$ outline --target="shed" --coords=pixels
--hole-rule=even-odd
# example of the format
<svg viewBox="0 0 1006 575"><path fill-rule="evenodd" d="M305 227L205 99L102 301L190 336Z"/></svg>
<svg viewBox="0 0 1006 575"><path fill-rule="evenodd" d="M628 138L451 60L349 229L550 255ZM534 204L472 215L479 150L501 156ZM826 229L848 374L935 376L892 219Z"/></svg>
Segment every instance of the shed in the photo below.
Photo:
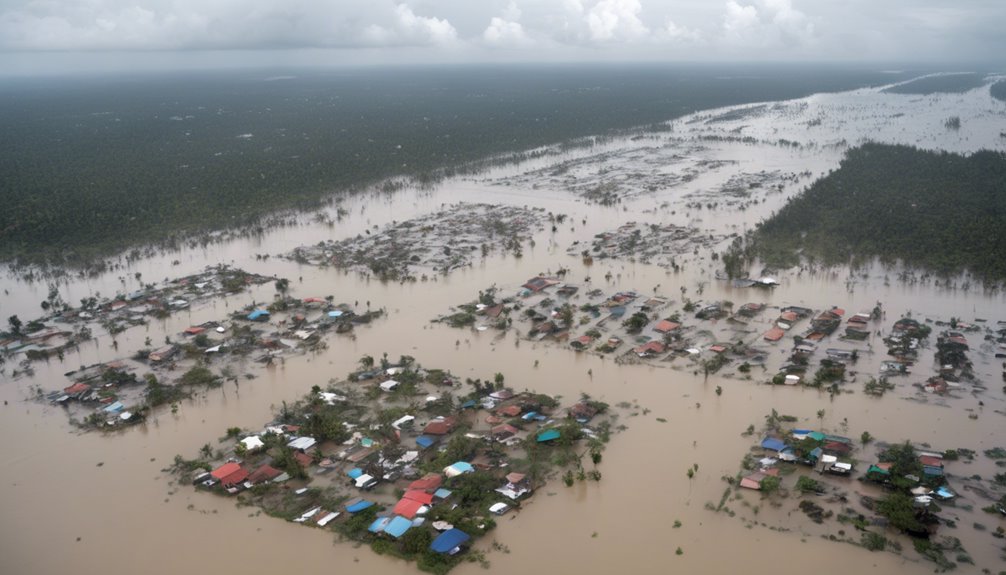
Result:
<svg viewBox="0 0 1006 575"><path fill-rule="evenodd" d="M270 312L264 309L259 308L252 311L245 317L250 321L265 321L270 317Z"/></svg>

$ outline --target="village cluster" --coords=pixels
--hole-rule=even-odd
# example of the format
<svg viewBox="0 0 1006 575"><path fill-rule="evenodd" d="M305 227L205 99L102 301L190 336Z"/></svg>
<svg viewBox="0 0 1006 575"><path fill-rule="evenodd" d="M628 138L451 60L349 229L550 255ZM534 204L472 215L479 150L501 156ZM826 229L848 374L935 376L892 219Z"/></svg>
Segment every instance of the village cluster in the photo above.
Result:
<svg viewBox="0 0 1006 575"><path fill-rule="evenodd" d="M236 497L269 513L297 523L334 530L345 537L370 544L376 550L415 560L426 570L443 573L462 560L478 560L479 553L459 553L473 540L492 530L494 518L517 509L559 473L565 483L602 477L597 468L614 419L606 404L584 397L564 409L554 397L508 388L501 373L491 381L471 380L463 383L445 370L424 368L407 355L393 364L385 356L377 366L370 356L361 359L361 368L345 380L315 387L307 397L292 405L284 404L276 419L255 432L233 429L218 449L207 443L196 460L177 459L174 471L200 488Z"/></svg>
<svg viewBox="0 0 1006 575"><path fill-rule="evenodd" d="M82 427L108 430L134 425L145 420L152 410L163 405L170 405L173 411L178 409L179 402L197 391L219 386L229 381L239 386L241 380L255 378L251 365L266 365L322 349L327 345L324 336L329 333L345 333L382 315L383 309L357 313L351 304L333 304L334 298L311 297L298 299L282 293L266 306L252 304L235 312L225 320L207 322L192 326L156 345L148 338L147 345L131 357L80 368L65 374L71 384L60 390L37 390L38 396L67 410L72 422ZM275 323L270 321L275 313L279 317Z"/></svg>

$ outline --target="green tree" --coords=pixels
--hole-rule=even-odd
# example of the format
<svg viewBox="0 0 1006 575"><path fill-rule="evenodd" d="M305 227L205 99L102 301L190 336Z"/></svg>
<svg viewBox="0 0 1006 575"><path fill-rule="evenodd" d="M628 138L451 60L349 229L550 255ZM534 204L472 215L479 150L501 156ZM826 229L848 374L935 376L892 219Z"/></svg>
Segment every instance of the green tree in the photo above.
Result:
<svg viewBox="0 0 1006 575"><path fill-rule="evenodd" d="M13 315L8 318L8 323L10 334L17 337L21 336L22 322L17 315Z"/></svg>

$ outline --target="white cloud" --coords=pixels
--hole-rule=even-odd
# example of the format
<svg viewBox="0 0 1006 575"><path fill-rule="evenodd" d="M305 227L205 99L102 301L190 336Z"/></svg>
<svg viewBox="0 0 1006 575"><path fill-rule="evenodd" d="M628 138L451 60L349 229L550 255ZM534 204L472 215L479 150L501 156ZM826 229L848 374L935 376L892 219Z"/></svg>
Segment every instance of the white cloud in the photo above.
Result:
<svg viewBox="0 0 1006 575"><path fill-rule="evenodd" d="M912 60L962 58L985 59L1006 51L1006 37L999 28L1006 19L1006 1L983 0L909 0L603 0L0 0L0 53L12 51L286 49L340 49L350 59L357 48L370 57L395 61L394 49L407 52L414 59L531 58L535 59L672 58L684 52L653 50L664 46L702 45L702 52L692 51L687 57L705 59L843 59Z"/></svg>
<svg viewBox="0 0 1006 575"><path fill-rule="evenodd" d="M639 17L641 6L639 0L602 0L590 9L586 16L586 20L589 30L591 40L605 42L616 40L629 41L642 39L649 34L649 30L642 22Z"/></svg>
<svg viewBox="0 0 1006 575"><path fill-rule="evenodd" d="M488 45L494 47L526 47L532 45L530 39L526 34L522 25L519 21L521 15L521 11L515 2L511 1L501 15L492 17L489 25L482 34L483 41Z"/></svg>
<svg viewBox="0 0 1006 575"><path fill-rule="evenodd" d="M663 28L658 31L658 38L673 41L687 42L692 43L703 41L703 33L699 30L677 25L672 19L668 18Z"/></svg>
<svg viewBox="0 0 1006 575"><path fill-rule="evenodd" d="M396 6L394 23L390 26L371 25L364 30L364 38L370 42L379 45L442 45L452 43L457 39L457 32L447 19L420 16L416 15L408 5L403 3Z"/></svg>

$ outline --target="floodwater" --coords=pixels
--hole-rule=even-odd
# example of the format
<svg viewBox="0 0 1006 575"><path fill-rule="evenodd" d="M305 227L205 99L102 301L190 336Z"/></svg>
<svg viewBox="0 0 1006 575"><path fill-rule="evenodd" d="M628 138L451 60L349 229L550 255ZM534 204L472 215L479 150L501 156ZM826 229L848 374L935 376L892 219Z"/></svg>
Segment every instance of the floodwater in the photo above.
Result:
<svg viewBox="0 0 1006 575"><path fill-rule="evenodd" d="M360 196L342 202L350 215L332 227L308 221L260 236L155 256L101 277L64 283L65 300L134 289L136 271L146 282L193 273L210 264L229 263L253 272L290 278L293 296L335 296L336 301L368 301L390 315L348 337L330 336L328 350L262 369L257 379L211 391L182 405L178 413L158 412L141 427L109 435L76 433L60 409L28 400L32 384L51 390L65 386L62 374L83 365L130 355L149 337L154 341L272 294L268 285L120 334L118 352L104 336L61 361L37 364L34 378L10 378L11 363L0 382L2 450L0 505L0 572L40 574L101 571L106 574L205 572L273 573L294 570L392 574L415 572L414 567L335 540L331 533L260 516L225 499L174 485L163 470L177 453L190 456L234 426L255 429L271 418L271 408L348 373L363 354L413 355L425 366L447 368L458 376L485 377L501 371L510 385L573 398L584 392L613 404L627 400L640 408L621 412L627 431L614 436L601 463L602 480L565 487L558 481L539 491L518 515L506 516L493 536L509 551L489 550L490 572L513 573L543 569L589 574L619 571L640 573L825 572L925 573L934 569L907 546L903 554L875 553L820 537L839 528L834 522L818 527L796 510L792 496L778 510L752 494L730 505L737 517L704 509L706 502L716 503L756 438L740 436L750 423L758 428L771 410L800 417L799 425L856 437L866 429L879 440L928 442L936 449L963 447L979 450L1006 444L1006 403L991 350L974 345L970 355L987 390L922 403L910 384L932 375L932 349L923 351L915 371L882 399L863 395L860 382L875 372L885 353L877 336L855 368L861 374L835 399L814 389L762 386L788 354L785 345L764 345L757 330L745 337L770 351L767 370L754 369L750 382L725 372L705 378L682 366L617 365L611 357L575 353L561 345L520 340L517 335L452 329L429 321L493 284L512 289L537 273L569 267L567 281L663 295L680 301L680 288L705 301L723 300L865 311L881 300L887 316L875 329L886 329L907 310L919 317L1006 320L1006 296L979 289L897 281L895 274L875 267L852 275L847 269L782 273L780 286L771 291L741 290L717 280L707 252L682 258L686 267L677 274L655 266L607 260L587 266L567 248L628 221L689 225L707 234L747 230L812 179L785 182L782 189L746 209L688 207L689 195L713 193L733 176L765 170L819 175L837 166L843 148L836 139L853 144L866 137L955 150L1004 149L1005 109L978 90L963 95L901 96L867 90L784 103L709 124L695 117L676 120L672 131L640 140L618 140L443 184L434 190ZM255 254L283 255L298 246L355 235L369 228L422 215L459 200L542 207L571 217L557 232L540 232L521 258L492 256L467 269L427 282L390 285L333 269L304 266L275 257L262 261ZM1003 569L1002 542L989 535L1004 520L978 511L987 503L964 491L960 495L975 510L953 509L959 528L941 531L961 538L977 566L961 565L962 572ZM0 316L32 317L48 286L7 277ZM621 182L623 201L611 208L585 202L570 186L587 178ZM996 467L979 454L973 464L950 463L950 475L991 477ZM666 165L695 169L696 178L650 189ZM753 136L762 143L695 139L711 131ZM962 130L948 135L941 124L948 115L960 115ZM852 503L869 490L854 481L844 483ZM543 168L575 162L560 178ZM483 572L477 564L464 564L457 574ZM766 143L782 138L804 143L797 147ZM744 517L789 531L746 525ZM769 309L759 319L766 327L774 315ZM685 471L696 463L700 471L690 480ZM987 525L988 533L971 529L974 521ZM833 338L826 346L849 347Z"/></svg>

